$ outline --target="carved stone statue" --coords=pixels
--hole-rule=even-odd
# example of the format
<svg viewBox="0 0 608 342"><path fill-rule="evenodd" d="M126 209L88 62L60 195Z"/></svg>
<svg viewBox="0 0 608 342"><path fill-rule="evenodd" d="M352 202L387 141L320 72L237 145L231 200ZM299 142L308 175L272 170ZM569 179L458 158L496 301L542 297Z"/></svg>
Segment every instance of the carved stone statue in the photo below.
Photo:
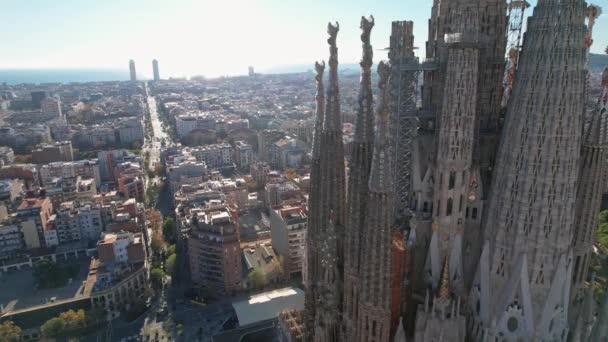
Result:
<svg viewBox="0 0 608 342"><path fill-rule="evenodd" d="M373 15L370 15L370 19L368 19L364 16L361 17L360 28L362 30L361 39L364 42L369 42L370 40L370 33L372 28L374 27L375 23Z"/></svg>

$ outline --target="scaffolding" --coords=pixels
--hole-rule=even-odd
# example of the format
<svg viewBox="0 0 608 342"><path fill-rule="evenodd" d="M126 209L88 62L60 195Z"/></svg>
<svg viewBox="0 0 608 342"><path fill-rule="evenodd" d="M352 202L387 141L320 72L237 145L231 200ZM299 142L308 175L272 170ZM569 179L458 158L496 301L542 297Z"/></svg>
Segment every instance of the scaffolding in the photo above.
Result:
<svg viewBox="0 0 608 342"><path fill-rule="evenodd" d="M418 115L418 82L421 72L434 70L438 68L434 60L430 59L422 62L414 55L413 21L394 21L392 25L392 31L390 41L389 57L392 68L391 83L391 101L392 151L395 163L394 178L396 190L396 198L394 211L397 219L411 218L412 177L411 179L412 163L411 159L413 142L417 134L419 124Z"/></svg>

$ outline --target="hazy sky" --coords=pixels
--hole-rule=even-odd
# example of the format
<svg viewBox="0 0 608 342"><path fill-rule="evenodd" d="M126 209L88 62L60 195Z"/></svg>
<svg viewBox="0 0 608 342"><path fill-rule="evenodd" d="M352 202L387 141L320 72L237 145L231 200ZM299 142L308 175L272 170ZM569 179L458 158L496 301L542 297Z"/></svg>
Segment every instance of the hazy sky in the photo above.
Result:
<svg viewBox="0 0 608 342"><path fill-rule="evenodd" d="M376 50L389 46L390 22L394 20L414 20L416 45L423 48L427 33L427 20L430 15L432 0L184 0L29 0L24 1L3 1L0 13L0 30L3 34L0 62L0 68L127 68L129 58L136 61L138 74L151 76L151 59L159 59L161 77L201 74L208 76L226 74L245 73L248 65L253 65L258 69L287 64L311 64L316 60L327 58L326 25L329 20L340 22L341 28L338 37L340 63L357 63L361 52L358 26L361 15L373 14L377 20L372 35L372 44ZM592 52L601 52L608 44L608 13L598 19ZM386 58L386 53L375 50L375 61ZM596 0L608 12L608 1Z"/></svg>

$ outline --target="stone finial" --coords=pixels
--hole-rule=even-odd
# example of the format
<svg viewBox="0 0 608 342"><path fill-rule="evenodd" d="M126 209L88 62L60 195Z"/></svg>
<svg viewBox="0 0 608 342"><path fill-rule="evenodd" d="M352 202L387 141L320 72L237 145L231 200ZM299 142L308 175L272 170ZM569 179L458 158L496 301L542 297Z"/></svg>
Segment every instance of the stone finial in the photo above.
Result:
<svg viewBox="0 0 608 342"><path fill-rule="evenodd" d="M329 21L327 28L327 32L330 36L328 39L328 44L335 46L336 44L336 40L337 34L339 30L339 24L337 21L335 25L334 25L330 22Z"/></svg>
<svg viewBox="0 0 608 342"><path fill-rule="evenodd" d="M373 50L370 41L371 30L374 25L374 17L370 16L371 20L362 15L360 26L362 31L361 35L362 47L362 57L360 63L361 71L360 82L360 86L358 98L358 108L355 132L355 141L362 142L372 142L373 138L374 123L373 114L373 101L371 75L371 67L373 63Z"/></svg>
<svg viewBox="0 0 608 342"><path fill-rule="evenodd" d="M378 104L376 111L376 133L374 139L374 145L372 163L369 184L370 191L387 192L394 192L392 178L392 157L389 150L390 148L389 106L389 83L390 67L388 63L381 61L378 66L379 79L378 84L380 90Z"/></svg>
<svg viewBox="0 0 608 342"><path fill-rule="evenodd" d="M370 19L368 19L364 16L361 17L360 28L362 30L361 37L361 41L365 44L369 45L370 43L370 37L371 31L375 24L374 18L373 15L370 15Z"/></svg>
<svg viewBox="0 0 608 342"><path fill-rule="evenodd" d="M585 39L585 44L588 50L594 42L592 36L593 32L593 28L595 24L596 19L601 15L602 11L601 7L592 4L587 7L586 15L588 22L588 28Z"/></svg>
<svg viewBox="0 0 608 342"><path fill-rule="evenodd" d="M377 110L378 120L377 127L378 125L378 133L380 140L388 140L389 136L389 97L390 93L389 86L390 66L387 62L381 61L378 66L377 70L379 75L379 79L378 84L380 92L379 93L379 101Z"/></svg>
<svg viewBox="0 0 608 342"><path fill-rule="evenodd" d="M385 100L385 102L379 104L379 107L383 105L388 105L388 80L390 73L390 66L388 62L381 61L378 66L377 70L379 77L380 100ZM383 109L385 108L379 108L379 109Z"/></svg>
<svg viewBox="0 0 608 342"><path fill-rule="evenodd" d="M325 66L325 62L323 61L320 63L315 61L315 69L316 73L315 77L317 90L316 95L316 116L315 129L313 139L313 148L312 155L313 159L318 159L320 152L320 137L325 117L325 97L324 92L323 77Z"/></svg>
<svg viewBox="0 0 608 342"><path fill-rule="evenodd" d="M438 296L438 297L442 302L446 303L448 302L450 298L449 277L449 260L447 256L444 258L444 262L442 274L439 285Z"/></svg>
<svg viewBox="0 0 608 342"><path fill-rule="evenodd" d="M334 25L330 22L327 27L327 33L330 35L327 41L330 46L330 55L329 62L330 74L334 68L337 68L338 61L337 52L337 45L336 41L339 28L339 24L338 22ZM330 86L331 88L331 83Z"/></svg>
<svg viewBox="0 0 608 342"><path fill-rule="evenodd" d="M322 86L324 70L325 68L325 61L321 61L321 63L317 62L315 62L315 73L316 71L315 79L317 83L317 93L318 91L319 84Z"/></svg>
<svg viewBox="0 0 608 342"><path fill-rule="evenodd" d="M323 61L320 63L315 61L315 71L316 73L315 78L317 91L316 94L317 110L317 114L321 109L321 112L324 112L324 89L323 78L325 66L325 62Z"/></svg>
<svg viewBox="0 0 608 342"><path fill-rule="evenodd" d="M331 131L341 130L342 128L339 99L338 68L338 49L336 43L337 34L339 30L339 25L336 21L336 24L328 23L327 30L329 37L327 41L330 46L330 55L328 63L329 64L327 96L326 117L324 124L324 130Z"/></svg>
<svg viewBox="0 0 608 342"><path fill-rule="evenodd" d="M370 39L371 31L375 24L373 15L369 17L372 19L368 19L364 16L361 17L360 27L362 31L361 36L361 40L363 44L363 54L362 59L360 63L363 72L368 71L371 67L372 63L373 53L372 47L370 43Z"/></svg>
<svg viewBox="0 0 608 342"><path fill-rule="evenodd" d="M337 67L338 60L337 57L337 44L336 42L339 29L339 24L338 22L334 25L330 22L327 27L327 33L330 35L327 41L330 46L330 56L329 61L330 73L332 68Z"/></svg>

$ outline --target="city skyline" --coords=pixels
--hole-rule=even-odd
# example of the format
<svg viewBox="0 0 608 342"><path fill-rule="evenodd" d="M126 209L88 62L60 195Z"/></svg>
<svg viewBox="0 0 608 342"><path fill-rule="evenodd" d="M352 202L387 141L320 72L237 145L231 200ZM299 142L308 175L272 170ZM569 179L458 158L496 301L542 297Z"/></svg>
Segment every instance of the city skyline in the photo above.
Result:
<svg viewBox="0 0 608 342"><path fill-rule="evenodd" d="M348 29L339 38L342 63L356 63L360 55L357 31L359 17L374 14L377 28L371 38L378 61L387 58L384 48L389 47L390 21L406 19L414 21L414 37L418 57L424 57L425 42L428 34L426 20L432 4L430 0L423 2L388 0L376 5L362 1L336 1L322 6L318 0L296 6L292 3L273 0L264 0L253 3L239 0L228 5L206 1L179 0L169 4L155 0L146 2L139 0L122 3L114 0L85 6L77 6L66 0L49 3L38 0L27 4L17 2L6 4L0 16L0 22L10 23L5 32L19 32L20 39L11 40L4 48L2 69L111 69L128 71L127 61L133 59L140 68L140 78L152 78L151 60L157 59L166 77L202 75L209 77L246 74L250 64L260 71L288 65L313 65L314 61L325 58L324 45L318 43L318 37L324 36L324 26L328 20L340 22L341 26ZM608 44L608 18L601 15L597 22L591 52L600 54ZM531 15L532 7L525 14ZM529 1L533 7L537 1Z"/></svg>

